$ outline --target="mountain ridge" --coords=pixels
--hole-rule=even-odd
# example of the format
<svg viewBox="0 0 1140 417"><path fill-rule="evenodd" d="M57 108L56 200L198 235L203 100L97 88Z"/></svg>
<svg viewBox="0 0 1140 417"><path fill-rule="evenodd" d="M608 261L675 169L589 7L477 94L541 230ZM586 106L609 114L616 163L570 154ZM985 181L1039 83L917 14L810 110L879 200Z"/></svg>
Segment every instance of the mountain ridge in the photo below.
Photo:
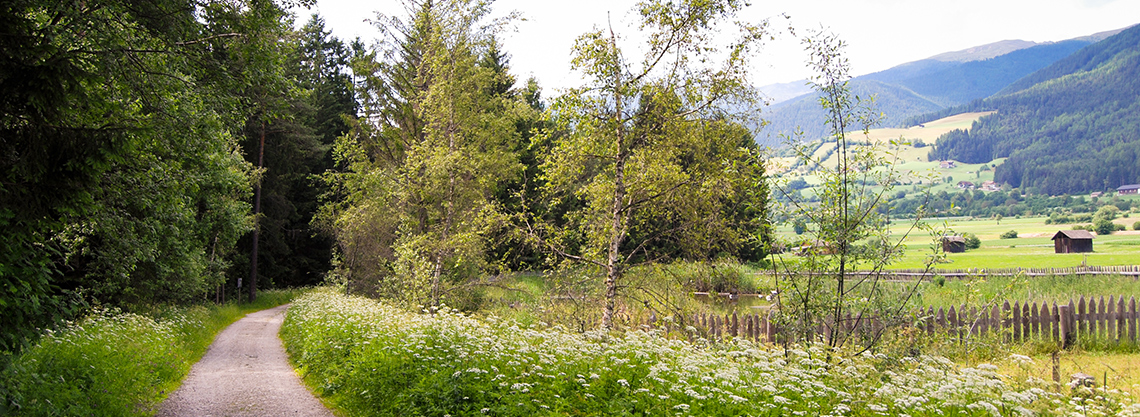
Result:
<svg viewBox="0 0 1140 417"><path fill-rule="evenodd" d="M957 51L938 54L926 59L904 63L889 69L853 78L851 84L857 95L863 97L878 96L877 106L886 116L879 127L899 127L923 114L934 113L999 94L1022 79L1100 40L1110 38L1126 29L1104 31L1077 38L1055 42L1034 42L1018 40L1001 41ZM812 107L818 108L818 102L806 87L800 90L808 92L790 99L780 100L794 90L795 82L759 88L773 99L765 117L769 125L756 133L756 141L762 145L777 146L781 137L797 131L803 132L805 139L818 139L826 136L827 132L822 123L824 116L822 109L815 111ZM772 86L784 86L778 98L768 92Z"/></svg>

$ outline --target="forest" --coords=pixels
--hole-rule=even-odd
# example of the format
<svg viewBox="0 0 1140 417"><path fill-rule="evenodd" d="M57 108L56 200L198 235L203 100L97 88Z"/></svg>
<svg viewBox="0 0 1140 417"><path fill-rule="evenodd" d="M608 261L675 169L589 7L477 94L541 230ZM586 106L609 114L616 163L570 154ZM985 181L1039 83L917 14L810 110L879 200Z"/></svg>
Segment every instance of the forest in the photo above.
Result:
<svg viewBox="0 0 1140 417"><path fill-rule="evenodd" d="M929 155L930 160L956 160L968 163L980 163L1003 157L1010 158L995 170L995 181L1023 189L1034 194L1060 195L1112 190L1119 186L1140 182L1140 167L1135 163L1140 154L1140 142L1137 137L1140 84L1136 76L1140 63L1140 51L1136 47L1140 28L1133 27L1100 43L1094 44L1016 83L994 97L958 109L997 110L996 114L981 118L968 131L957 130L940 137Z"/></svg>
<svg viewBox="0 0 1140 417"><path fill-rule="evenodd" d="M740 8L734 1L688 12L704 17L678 21L675 8L647 10L648 25L661 29L645 61L624 58L617 43L600 30L578 38L574 64L590 83L548 100L535 80L520 82L510 71L510 53L502 49L488 4L462 1L408 2L408 14L376 23L385 39L373 46L332 36L318 15L297 26L289 9L310 2L226 2L163 0L62 3L20 0L2 5L0 80L0 228L5 237L0 245L0 352L17 353L42 330L102 306L138 310L166 304L184 305L255 299L259 289L338 283L356 293L386 297L404 305L478 306L478 291L487 278L507 271L546 270L574 263L607 276L608 321L626 269L641 263L731 257L752 262L765 258L767 195L761 153L745 127L756 92L742 72L767 23L739 27L744 36L710 60L690 61L682 57L715 54L700 44L721 15Z"/></svg>

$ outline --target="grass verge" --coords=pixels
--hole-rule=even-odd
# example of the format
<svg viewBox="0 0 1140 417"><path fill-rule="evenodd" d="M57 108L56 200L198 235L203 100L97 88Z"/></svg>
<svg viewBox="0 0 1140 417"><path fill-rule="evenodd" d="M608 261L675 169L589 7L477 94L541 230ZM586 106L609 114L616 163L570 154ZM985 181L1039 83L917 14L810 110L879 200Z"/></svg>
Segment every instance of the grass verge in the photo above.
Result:
<svg viewBox="0 0 1140 417"><path fill-rule="evenodd" d="M1067 414L1076 412L1115 413L1140 412L1125 396L1105 391L1088 395L1057 392L1051 383L1034 378L1018 379L997 374L998 367L989 363L964 368L944 358L924 355L894 359L874 354L847 356L817 348L783 349L736 340L721 344L693 344L639 331L621 333L569 332L559 327L523 326L513 320L471 318L446 309L427 314L410 313L373 300L344 296L332 290L318 290L300 297L287 315L281 334L290 355L308 383L346 415L363 416L418 415L489 416L576 415L691 415L714 416L759 415L970 415Z"/></svg>
<svg viewBox="0 0 1140 417"><path fill-rule="evenodd" d="M153 415L163 400L180 385L192 365L200 359L218 332L248 313L288 303L301 292L297 290L271 290L260 293L257 301L251 304L165 308L158 306L143 308L143 314L100 309L59 329L46 331L38 342L20 354L10 358L0 377L0 415L27 416L63 415L72 416L118 416Z"/></svg>

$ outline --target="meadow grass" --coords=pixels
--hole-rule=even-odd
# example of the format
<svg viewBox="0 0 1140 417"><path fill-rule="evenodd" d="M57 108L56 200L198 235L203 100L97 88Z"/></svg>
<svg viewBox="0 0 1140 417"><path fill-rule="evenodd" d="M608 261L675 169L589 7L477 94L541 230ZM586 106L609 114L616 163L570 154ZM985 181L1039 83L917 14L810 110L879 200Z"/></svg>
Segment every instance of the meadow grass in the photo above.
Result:
<svg viewBox="0 0 1140 417"><path fill-rule="evenodd" d="M959 253L946 254L945 263L935 264L935 269L1008 268L1067 268L1083 266L1103 266L1140 265L1140 233L1129 231L1094 237L1094 252L1081 254L1055 254L1052 237L1057 231L1071 229L1073 225L1045 225L1046 216L1002 219L948 218L925 219L923 223L933 225L936 230L960 234L969 233L977 235L981 241L981 248ZM911 230L912 221L899 220L892 222L889 231L895 240L901 239L906 248L901 259L889 265L888 269L923 269L932 252L931 246L937 239L929 233L918 229ZM776 229L776 233L787 239L795 236L790 227L783 226ZM1019 237L1012 239L1000 239L1001 233L1016 230ZM1140 219L1134 216L1114 220L1120 224L1130 224Z"/></svg>
<svg viewBox="0 0 1140 417"><path fill-rule="evenodd" d="M261 292L256 303L185 307L139 306L140 314L108 309L96 309L85 317L55 330L46 330L35 344L10 359L0 378L0 415L26 416L116 416L153 415L163 399L179 386L193 364L199 360L219 331L248 313L290 302L300 290L269 290Z"/></svg>
<svg viewBox="0 0 1140 417"><path fill-rule="evenodd" d="M979 277L964 279L949 279L942 281L931 281L920 284L915 302L920 306L939 308L964 305L978 306L994 301L1048 302L1060 304L1075 300L1082 296L1089 298L1113 295L1127 299L1140 293L1140 283L1130 277L1107 275L1090 275L1088 276L1052 276L1030 277L1001 276Z"/></svg>
<svg viewBox="0 0 1140 417"><path fill-rule="evenodd" d="M558 326L524 325L510 319L475 319L444 308L420 314L404 311L373 300L346 296L328 288L311 292L296 300L287 315L281 334L290 355L307 382L346 416L388 416L676 415L689 416L790 415L864 416L879 415L995 415L1140 413L1127 396L1107 391L1074 398L1040 378L1000 375L997 365L985 363L965 368L938 356L889 357L878 353L846 354L815 347L785 349L734 339L718 344L672 340L650 331L572 333Z"/></svg>

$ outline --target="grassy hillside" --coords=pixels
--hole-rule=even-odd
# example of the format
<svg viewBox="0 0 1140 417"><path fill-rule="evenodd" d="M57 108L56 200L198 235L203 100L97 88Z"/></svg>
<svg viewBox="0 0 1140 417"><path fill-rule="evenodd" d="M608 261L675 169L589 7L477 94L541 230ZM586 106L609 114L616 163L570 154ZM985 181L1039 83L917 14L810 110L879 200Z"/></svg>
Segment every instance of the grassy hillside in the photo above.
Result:
<svg viewBox="0 0 1140 417"><path fill-rule="evenodd" d="M919 127L905 128L873 129L866 136L858 135L850 138L854 141L885 145L892 140L899 140L910 144L900 146L895 150L899 161L893 166L906 176L910 178L900 190L911 190L913 186L922 185L927 186L932 185L921 177L953 178L953 182L942 181L933 185L933 192L954 190L957 181L968 181L979 183L993 179L993 170L982 170L983 165L993 166L1000 165L1002 160L989 161L973 164L957 164L952 168L942 168L938 162L927 161L928 146L923 144L933 144L941 135L956 129L968 129L976 120L991 113L984 112L960 114L928 123ZM771 172L781 172L802 178L812 185L819 184L819 179L805 166L791 167L796 161L790 156L771 158ZM835 143L821 143L814 156L823 159L822 165L835 166L838 157L828 151Z"/></svg>

